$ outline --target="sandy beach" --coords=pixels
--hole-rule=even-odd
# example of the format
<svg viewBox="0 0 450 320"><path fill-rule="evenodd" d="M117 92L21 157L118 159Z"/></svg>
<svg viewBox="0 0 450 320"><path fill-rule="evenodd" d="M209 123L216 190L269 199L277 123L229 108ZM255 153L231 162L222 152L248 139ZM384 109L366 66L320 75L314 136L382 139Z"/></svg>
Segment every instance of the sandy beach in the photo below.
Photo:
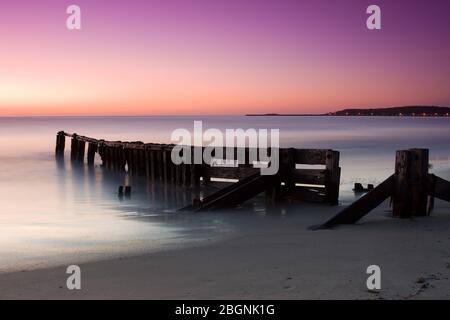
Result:
<svg viewBox="0 0 450 320"><path fill-rule="evenodd" d="M0 274L0 299L264 299L450 299L450 213L446 204L439 202L433 216L411 220L394 219L387 216L387 203L380 207L356 225L340 227L334 230L310 231L307 227L324 220L340 208L334 207L303 205L295 209L260 216L251 215L235 216L243 227L227 239L189 248L152 253L146 255L80 264L82 272L82 289L70 291L66 288L66 266L37 270ZM366 287L366 268L372 264L380 265L382 274L382 289L378 292L370 292Z"/></svg>

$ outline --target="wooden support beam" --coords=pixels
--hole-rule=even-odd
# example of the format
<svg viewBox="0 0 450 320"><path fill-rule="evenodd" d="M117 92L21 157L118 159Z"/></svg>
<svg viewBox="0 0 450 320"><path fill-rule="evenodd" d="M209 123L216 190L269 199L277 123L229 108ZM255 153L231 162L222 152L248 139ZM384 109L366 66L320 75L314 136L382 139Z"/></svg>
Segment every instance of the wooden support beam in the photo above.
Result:
<svg viewBox="0 0 450 320"><path fill-rule="evenodd" d="M427 178L427 194L431 196L431 197L435 197L445 201L449 201L450 203L450 182L443 179L433 174L429 174Z"/></svg>
<svg viewBox="0 0 450 320"><path fill-rule="evenodd" d="M341 170L339 166L339 160L340 156L339 151L327 150L326 155L326 164L325 162L327 172L327 176L325 186L326 186L325 201L333 205L338 204L340 183L340 176Z"/></svg>
<svg viewBox="0 0 450 320"><path fill-rule="evenodd" d="M280 182L278 176L263 176L259 174L255 174L246 178L224 188L206 197L202 200L194 200L193 205L180 209L187 211L193 210L194 211L202 211L221 208L230 207L240 204L264 191L273 184L279 184Z"/></svg>
<svg viewBox="0 0 450 320"><path fill-rule="evenodd" d="M378 206L384 201L392 194L394 187L394 174L387 179L371 191L363 196L329 220L320 226L313 229L324 229L331 228L337 225L342 224L353 224L360 220L364 216L372 210Z"/></svg>

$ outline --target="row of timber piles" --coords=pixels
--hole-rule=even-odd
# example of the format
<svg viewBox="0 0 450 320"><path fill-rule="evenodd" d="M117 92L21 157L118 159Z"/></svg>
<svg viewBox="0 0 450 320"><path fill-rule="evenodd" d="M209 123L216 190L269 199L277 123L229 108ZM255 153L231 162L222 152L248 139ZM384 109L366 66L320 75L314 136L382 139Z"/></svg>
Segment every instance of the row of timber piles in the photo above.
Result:
<svg viewBox="0 0 450 320"><path fill-rule="evenodd" d="M200 184L200 176L197 174L199 166L186 164L176 165L171 161L171 152L174 145L156 144L145 144L141 142L135 142L127 143L117 142L107 143L101 140L98 145L98 152L102 160L104 166L111 171L123 171L127 170L129 174L142 176L146 176L151 182L159 181L160 182L188 186L196 186Z"/></svg>
<svg viewBox="0 0 450 320"><path fill-rule="evenodd" d="M93 167L96 153L100 156L103 166L110 171L127 172L132 175L146 176L149 181L193 187L199 186L201 181L207 183L213 178L241 180L255 174L259 174L261 170L249 163L249 154L260 154L253 149L245 148L246 161L237 167L223 166L216 166L204 163L200 164L174 164L170 156L174 145L137 142L105 141L60 131L57 135L56 142L56 156L61 159L64 155L65 137L71 138L71 160L80 163L84 162L86 157L85 152L87 146L87 164ZM268 150L269 154L275 150L279 152L279 171L273 185L266 190L266 196L274 201L288 196L295 199L303 200L307 197L315 196L315 201L336 204L339 196L340 171L339 162L339 152L325 149L304 149L283 148ZM310 165L322 165L324 169L297 169L297 164ZM194 153L203 150L193 150L200 147L189 147L193 159ZM234 161L238 159L238 149L234 147ZM225 147L222 154L228 154Z"/></svg>
<svg viewBox="0 0 450 320"><path fill-rule="evenodd" d="M183 164L175 165L171 160L171 152L174 145L164 144L145 144L142 142L128 142L99 140L74 134L67 134L62 131L57 133L56 146L56 155L59 159L64 157L65 140L66 136L71 137L71 144L70 157L73 162L84 162L85 158L86 144L87 146L87 164L93 167L96 153L98 153L102 161L102 165L110 171L123 172L127 171L130 174L134 175L147 176L149 180L153 182L157 181L188 186L198 186L200 183L199 166Z"/></svg>

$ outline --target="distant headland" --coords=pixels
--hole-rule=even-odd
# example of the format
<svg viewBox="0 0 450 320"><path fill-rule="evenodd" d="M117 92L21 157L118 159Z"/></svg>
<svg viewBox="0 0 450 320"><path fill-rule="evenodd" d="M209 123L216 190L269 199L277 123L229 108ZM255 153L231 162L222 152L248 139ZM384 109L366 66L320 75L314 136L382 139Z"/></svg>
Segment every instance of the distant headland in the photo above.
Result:
<svg viewBox="0 0 450 320"><path fill-rule="evenodd" d="M339 111L322 114L280 114L276 113L256 114L248 114L245 116L372 116L413 117L450 117L450 107L430 106L403 106L401 107L380 108L364 109L344 109Z"/></svg>

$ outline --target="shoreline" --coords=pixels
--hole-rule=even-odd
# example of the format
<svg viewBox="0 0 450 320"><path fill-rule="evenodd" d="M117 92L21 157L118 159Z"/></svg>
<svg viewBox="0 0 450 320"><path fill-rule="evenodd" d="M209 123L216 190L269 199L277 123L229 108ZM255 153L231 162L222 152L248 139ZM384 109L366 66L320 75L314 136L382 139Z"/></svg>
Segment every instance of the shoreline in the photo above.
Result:
<svg viewBox="0 0 450 320"><path fill-rule="evenodd" d="M448 208L439 202L433 216L414 220L403 220L386 217L387 202L357 225L340 227L334 230L310 231L306 229L311 224L329 216L337 209L302 206L304 212L288 212L285 217L271 216L256 220L254 215L245 216L243 227L232 237L198 246L151 253L139 256L119 258L79 264L82 271L82 290L68 291L65 286L66 279L65 266L31 271L0 274L0 299L406 299L421 298L450 299L450 238L448 234L450 223ZM365 285L367 277L366 267L373 264L380 265L382 272L382 289L379 293L369 292Z"/></svg>

